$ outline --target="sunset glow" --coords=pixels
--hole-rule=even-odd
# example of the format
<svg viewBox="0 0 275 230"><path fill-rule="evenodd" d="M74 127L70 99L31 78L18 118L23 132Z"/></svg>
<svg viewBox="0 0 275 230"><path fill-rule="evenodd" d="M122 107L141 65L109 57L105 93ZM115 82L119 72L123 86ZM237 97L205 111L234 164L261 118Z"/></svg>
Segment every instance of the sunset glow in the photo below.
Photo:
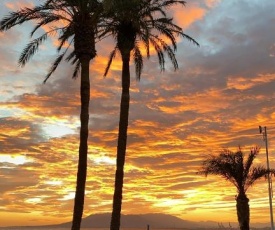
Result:
<svg viewBox="0 0 275 230"><path fill-rule="evenodd" d="M201 221L237 222L235 197L236 189L228 182L218 177L212 176L205 177L197 174L205 157L210 154L217 154L226 147L235 152L240 145L246 154L255 146L261 146L259 158L255 160L256 164L266 165L265 147L262 137L259 133L258 126L267 126L269 140L270 166L275 169L275 29L275 0L187 0L187 6L171 9L176 22L183 27L184 32L200 42L200 48L180 38L176 55L180 69L174 72L167 58L165 72L160 72L157 58L152 51L150 59L144 58L144 67L140 82L135 80L134 66L131 66L131 96L122 211L123 214L158 213L170 214L186 220ZM79 79L71 79L73 68L67 62L60 65L55 74L43 85L43 81L55 56L56 40L50 39L24 68L19 68L17 62L21 51L29 41L29 35L33 25L28 23L4 33L0 33L0 91L0 226L31 225L53 224L71 221L78 159L80 98L79 93ZM90 64L91 90L89 139L88 173L84 216L97 213L111 212L112 206L121 87L121 55L117 55L107 77L102 77L110 54L115 44L111 37L97 44L97 57ZM249 189L247 194L250 200L251 223L269 223L269 210L267 182L263 179ZM32 6L38 4L39 0L0 0L1 19L11 10L16 10L23 6Z"/></svg>

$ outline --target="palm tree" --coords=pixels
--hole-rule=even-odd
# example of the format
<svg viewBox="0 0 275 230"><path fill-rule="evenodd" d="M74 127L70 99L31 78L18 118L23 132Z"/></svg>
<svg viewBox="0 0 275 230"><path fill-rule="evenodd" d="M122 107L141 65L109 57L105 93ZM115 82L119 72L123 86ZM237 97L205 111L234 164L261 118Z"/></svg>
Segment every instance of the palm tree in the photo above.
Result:
<svg viewBox="0 0 275 230"><path fill-rule="evenodd" d="M122 59L122 92L120 108L119 129L118 133L117 156L115 180L115 186L113 200L113 205L110 228L112 230L119 230L120 226L120 221L122 202L124 170L126 151L128 122L130 99L130 60L132 55L135 63L136 77L139 81L143 65L143 57L141 51L141 45L145 47L147 57L150 57L150 45L156 51L161 69L164 70L164 65L165 61L164 54L166 53L172 62L175 70L179 67L175 56L175 52L177 47L176 40L176 36L181 36L198 45L196 41L184 33L181 28L173 23L173 19L166 16L166 7L174 5L178 3L184 5L185 1L167 0L104 0L105 11L107 12L107 20L105 30L102 36L111 32L116 41L115 49L111 52L109 61L105 73L105 77L113 60L118 50ZM168 44L167 39L172 45Z"/></svg>
<svg viewBox="0 0 275 230"><path fill-rule="evenodd" d="M241 230L249 230L250 215L249 202L246 192L255 182L264 177L266 178L269 174L275 174L275 169L271 169L269 170L262 166L253 167L253 161L257 156L259 152L259 148L253 148L250 153L246 160L244 160L244 154L240 148L239 148L237 152L232 152L228 150L223 150L218 156L210 155L207 159L203 161L201 171L197 172L200 174L205 174L206 177L209 174L218 175L232 183L237 189L236 204L237 214L239 225Z"/></svg>
<svg viewBox="0 0 275 230"><path fill-rule="evenodd" d="M89 110L90 92L89 65L90 61L96 56L95 41L97 30L97 24L100 18L102 7L101 1L93 0L48 0L43 4L31 8L25 7L15 12L11 12L0 21L0 31L6 31L17 25L20 25L28 21L35 21L37 24L31 33L31 37L39 29L46 25L50 28L40 36L32 40L25 48L21 54L19 60L19 65L24 66L37 51L39 47L48 37L56 35L59 42L57 50L60 53L53 63L45 79L44 84L65 57L65 60L70 62L75 65L75 70L72 77L76 77L79 69L81 68L81 85L80 89L81 103L81 110L80 119L81 123L80 130L80 135L79 156L76 187L75 200L72 225L72 230L77 230L80 228L84 205L85 187L87 170L88 138ZM73 45L72 51L68 55L67 53Z"/></svg>

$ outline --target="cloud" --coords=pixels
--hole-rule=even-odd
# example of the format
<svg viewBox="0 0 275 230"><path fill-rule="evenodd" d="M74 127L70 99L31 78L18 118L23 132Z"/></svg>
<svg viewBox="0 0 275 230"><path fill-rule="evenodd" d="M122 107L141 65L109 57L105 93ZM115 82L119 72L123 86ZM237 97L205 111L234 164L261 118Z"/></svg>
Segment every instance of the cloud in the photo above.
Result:
<svg viewBox="0 0 275 230"><path fill-rule="evenodd" d="M177 57L180 69L174 72L168 60L165 72L161 73L154 55L148 60L144 60L144 69L140 82L135 81L134 67L131 65L131 100L128 133L128 144L125 169L125 180L123 200L123 213L134 213L165 212L190 220L209 220L236 221L235 202L236 188L214 176L206 178L196 174L205 156L212 153L218 153L224 148L235 150L240 144L246 152L255 144L263 147L257 162L265 165L264 144L258 130L258 125L266 125L271 139L269 147L272 153L275 145L272 140L274 133L274 60L273 55L274 35L273 1L267 0L260 2L255 0L219 1L191 1L185 8L175 8L175 19L184 27L186 32L199 41L201 47L196 47L183 40L178 44ZM72 198L75 190L76 167L78 158L79 114L80 108L79 87L79 79L71 79L73 68L64 62L46 84L41 84L55 53L51 40L24 69L17 68L16 61L28 37L26 31L30 25L0 35L0 50L2 70L0 74L1 83L0 110L0 155L14 160L2 160L0 164L1 177L4 184L0 198L2 216L12 211L16 217L20 213L28 213L18 224L37 218L37 223L61 222L70 220L73 204ZM118 55L107 78L102 77L114 41L110 38L103 43L97 44L98 56L90 64L91 88L89 140L89 163L86 195L85 214L111 211L114 181L119 110L121 90L121 81L120 77L121 61ZM268 215L260 218L260 214L268 211L264 180L249 190L251 221L269 221ZM16 157L21 160L21 164L14 164ZM9 1L14 7L19 1ZM274 159L270 155L271 167ZM24 1L25 5L33 1ZM22 156L29 161L22 161Z"/></svg>

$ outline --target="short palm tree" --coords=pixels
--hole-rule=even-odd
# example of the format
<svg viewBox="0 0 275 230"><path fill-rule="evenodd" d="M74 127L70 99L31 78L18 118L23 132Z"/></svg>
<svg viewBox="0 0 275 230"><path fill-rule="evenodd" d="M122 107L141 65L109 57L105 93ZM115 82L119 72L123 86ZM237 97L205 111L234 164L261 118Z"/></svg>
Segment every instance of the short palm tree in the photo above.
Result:
<svg viewBox="0 0 275 230"><path fill-rule="evenodd" d="M20 25L28 21L35 21L37 23L30 35L33 36L37 30L42 28L43 33L42 35L32 40L24 49L19 59L19 65L24 66L37 51L39 47L48 37L57 35L59 43L57 50L61 54L57 56L44 82L48 81L47 80L56 69L64 57L73 64L75 64L75 70L72 77L77 77L77 72L81 67L81 87L80 91L81 101L81 110L80 119L81 123L80 132L79 158L75 198L75 202L73 215L72 230L79 230L83 213L86 177L87 172L88 136L89 112L90 90L89 67L90 61L96 56L95 41L97 26L101 13L102 6L99 0L45 0L43 4L29 8L25 7L15 12L12 12L0 21L0 31L6 31L17 25ZM47 32L43 28L46 25L50 28ZM67 54L68 50L71 53Z"/></svg>
<svg viewBox="0 0 275 230"><path fill-rule="evenodd" d="M110 229L113 230L119 230L120 226L120 221L122 202L124 170L126 151L128 122L130 99L130 64L131 54L134 60L137 80L139 81L143 65L143 57L141 51L141 45L145 48L147 57L150 57L150 47L153 47L157 54L161 70L164 70L165 59L164 54L166 53L172 62L175 69L179 68L175 56L175 52L177 47L176 36L181 36L198 45L196 41L184 33L181 28L173 23L173 19L166 16L166 8L178 3L184 5L185 1L165 0L106 0L104 1L107 20L104 35L110 32L116 41L116 45L110 56L109 62L106 69L105 75L107 74L112 61L115 56L117 51L120 53L122 60L122 92L120 108L119 129L118 133L117 156L117 161L115 179L115 186L113 200L113 206Z"/></svg>
<svg viewBox="0 0 275 230"><path fill-rule="evenodd" d="M269 170L262 166L253 167L253 161L257 156L259 152L259 148L253 148L245 161L244 154L240 148L237 152L232 152L226 149L217 156L211 155L202 163L202 168L199 174L205 174L206 176L210 174L217 175L232 183L237 189L236 204L237 214L239 225L241 230L249 230L250 215L249 202L246 192L256 181L271 174L275 175L275 169L271 169Z"/></svg>

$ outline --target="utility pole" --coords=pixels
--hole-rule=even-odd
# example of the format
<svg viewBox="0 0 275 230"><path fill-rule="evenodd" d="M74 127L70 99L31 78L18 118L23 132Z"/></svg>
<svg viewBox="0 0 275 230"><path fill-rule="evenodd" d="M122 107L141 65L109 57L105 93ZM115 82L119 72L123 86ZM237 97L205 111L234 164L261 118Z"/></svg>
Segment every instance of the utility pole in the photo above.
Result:
<svg viewBox="0 0 275 230"><path fill-rule="evenodd" d="M272 199L273 194L272 189L272 181L270 177L270 172L268 175L268 186L269 196L270 212L271 228L271 230L274 230L273 216ZM263 139L265 143L266 151L267 167L268 170L270 170L269 164L268 149L268 144L267 131L267 127L265 126L263 127L259 126L260 135L261 134L263 134Z"/></svg>

